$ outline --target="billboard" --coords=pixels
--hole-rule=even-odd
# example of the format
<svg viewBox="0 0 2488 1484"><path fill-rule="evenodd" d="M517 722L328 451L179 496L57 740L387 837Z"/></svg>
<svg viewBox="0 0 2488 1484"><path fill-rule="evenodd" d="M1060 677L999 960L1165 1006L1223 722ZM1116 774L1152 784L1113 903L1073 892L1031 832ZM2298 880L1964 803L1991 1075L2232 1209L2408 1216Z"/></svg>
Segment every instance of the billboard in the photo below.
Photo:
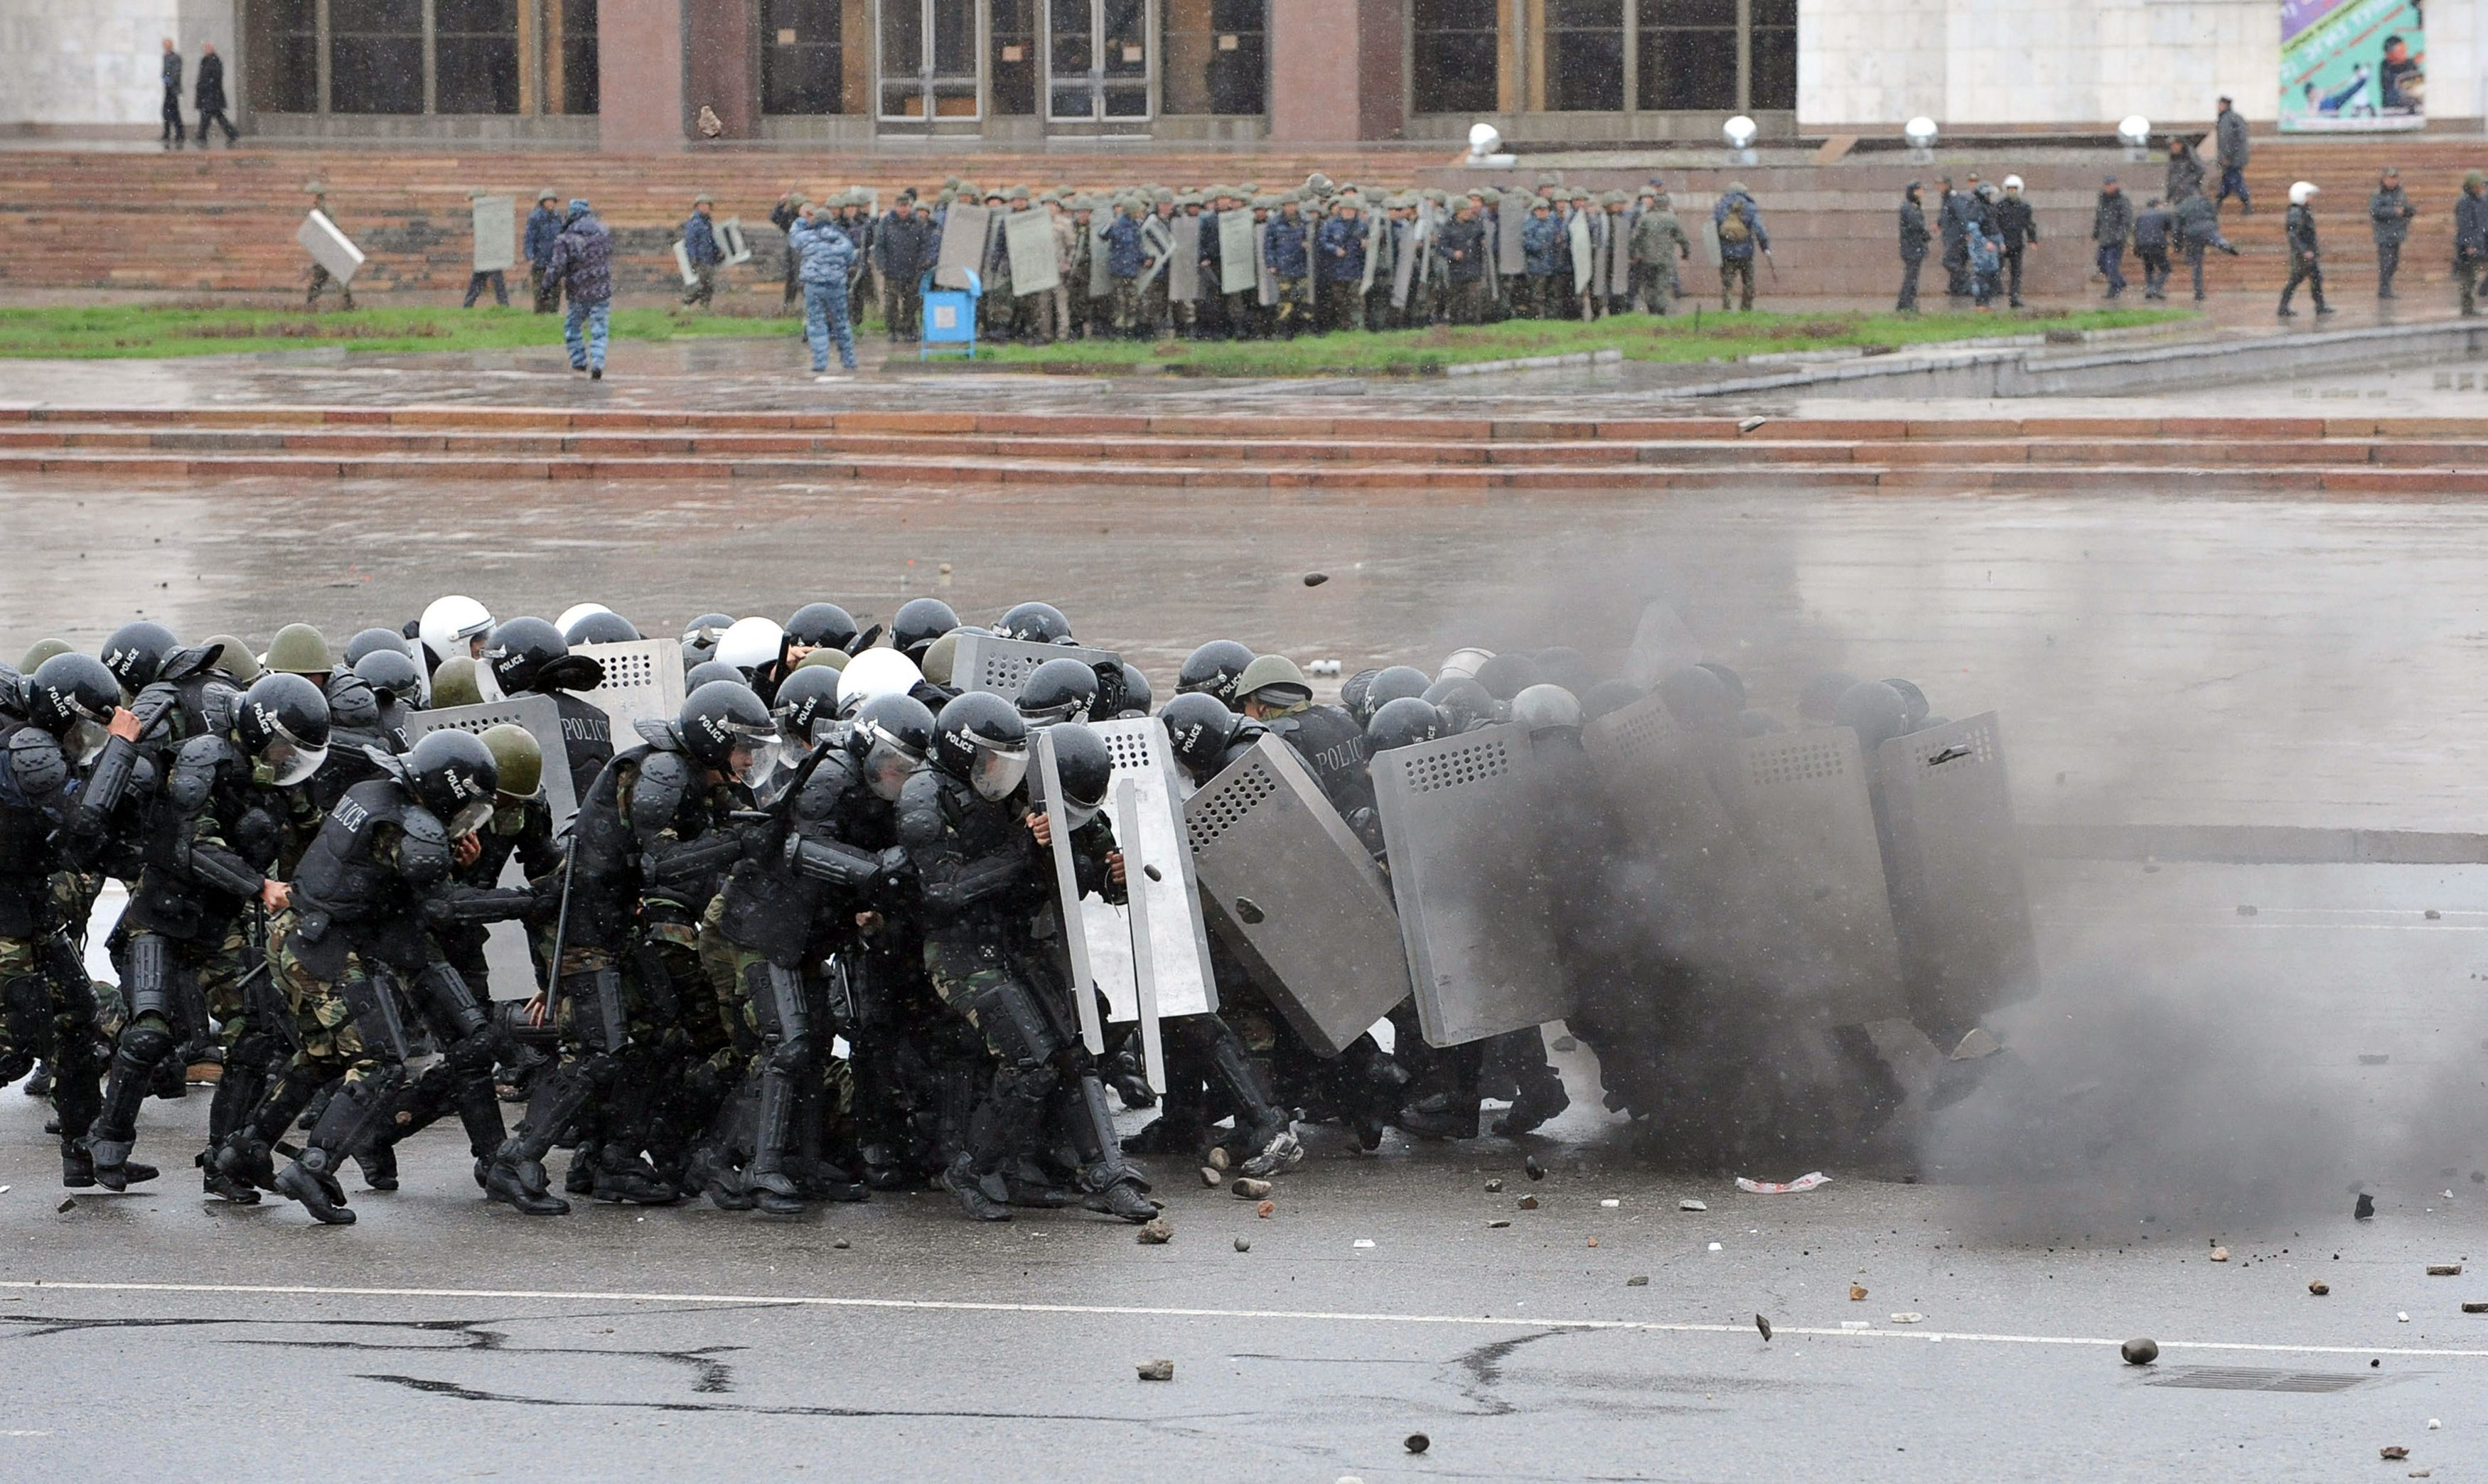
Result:
<svg viewBox="0 0 2488 1484"><path fill-rule="evenodd" d="M2362 131L2422 128L2424 123L2425 55L2421 0L2282 0L2279 126L2284 131Z"/></svg>

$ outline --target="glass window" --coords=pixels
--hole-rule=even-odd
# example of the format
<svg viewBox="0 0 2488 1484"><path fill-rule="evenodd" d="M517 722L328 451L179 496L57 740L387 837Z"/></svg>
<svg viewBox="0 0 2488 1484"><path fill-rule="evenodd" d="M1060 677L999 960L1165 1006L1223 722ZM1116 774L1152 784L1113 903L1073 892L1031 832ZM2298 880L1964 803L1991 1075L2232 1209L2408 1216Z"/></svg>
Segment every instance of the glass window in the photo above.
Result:
<svg viewBox="0 0 2488 1484"><path fill-rule="evenodd" d="M1797 0L1752 0L1751 105L1754 109L1794 110L1796 106L1797 45Z"/></svg>
<svg viewBox="0 0 2488 1484"><path fill-rule="evenodd" d="M597 0L561 0L561 112L572 115L594 114L600 109L600 83L597 14Z"/></svg>
<svg viewBox="0 0 2488 1484"><path fill-rule="evenodd" d="M1258 115L1266 111L1266 0L1160 0L1161 112L1169 114Z"/></svg>
<svg viewBox="0 0 2488 1484"><path fill-rule="evenodd" d="M989 102L994 113L1006 116L1026 116L1035 112L1036 69L1035 15L1037 0L989 0Z"/></svg>
<svg viewBox="0 0 2488 1484"><path fill-rule="evenodd" d="M1412 58L1411 99L1415 112L1471 114L1493 112L1499 105L1500 41L1496 0L1411 0Z"/></svg>
<svg viewBox="0 0 2488 1484"><path fill-rule="evenodd" d="M1737 0L1638 0L1639 108L1654 110L1730 111L1738 107Z"/></svg>
<svg viewBox="0 0 2488 1484"><path fill-rule="evenodd" d="M767 0L764 12L762 62L763 112L770 114L836 114L843 108L842 0Z"/></svg>
<svg viewBox="0 0 2488 1484"><path fill-rule="evenodd" d="M519 54L517 28L517 0L435 0L436 48L435 112L449 114L505 114L518 112Z"/></svg>
<svg viewBox="0 0 2488 1484"><path fill-rule="evenodd" d="M422 0L330 0L330 110L337 113L371 114L419 114L425 111Z"/></svg>
<svg viewBox="0 0 2488 1484"><path fill-rule="evenodd" d="M315 113L319 110L317 10L316 0L278 0L271 13L272 67L273 90L269 105L277 112Z"/></svg>
<svg viewBox="0 0 2488 1484"><path fill-rule="evenodd" d="M1545 108L1561 111L1615 111L1624 108L1624 0L1547 0L1545 31Z"/></svg>

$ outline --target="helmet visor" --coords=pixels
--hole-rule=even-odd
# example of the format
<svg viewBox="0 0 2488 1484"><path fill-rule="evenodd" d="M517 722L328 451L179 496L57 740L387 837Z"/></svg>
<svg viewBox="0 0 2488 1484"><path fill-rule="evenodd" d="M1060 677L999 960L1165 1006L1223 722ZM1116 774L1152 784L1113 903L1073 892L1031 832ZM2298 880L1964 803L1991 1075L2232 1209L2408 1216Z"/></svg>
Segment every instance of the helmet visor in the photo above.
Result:
<svg viewBox="0 0 2488 1484"><path fill-rule="evenodd" d="M907 781L919 769L921 758L872 728L867 734L871 740L861 765L863 776L873 794L887 801L896 801Z"/></svg>
<svg viewBox="0 0 2488 1484"><path fill-rule="evenodd" d="M327 752L325 740L314 744L306 742L279 721L274 724L270 735L260 750L257 761L265 770L269 783L276 787L289 787L302 782L312 776L324 762Z"/></svg>
<svg viewBox="0 0 2488 1484"><path fill-rule="evenodd" d="M492 819L495 803L490 797L466 801L445 824L446 831L453 839L477 832Z"/></svg>
<svg viewBox="0 0 2488 1484"><path fill-rule="evenodd" d="M1103 804L1084 804L1067 798L1063 801L1066 821L1074 830L1084 827L1098 816Z"/></svg>
<svg viewBox="0 0 2488 1484"><path fill-rule="evenodd" d="M104 724L79 716L71 721L61 740L62 749L82 769L94 764L109 738L109 731Z"/></svg>
<svg viewBox="0 0 2488 1484"><path fill-rule="evenodd" d="M968 780L975 792L986 800L999 801L1009 797L1020 788L1027 775L1030 758L1026 749L1004 751L979 744Z"/></svg>

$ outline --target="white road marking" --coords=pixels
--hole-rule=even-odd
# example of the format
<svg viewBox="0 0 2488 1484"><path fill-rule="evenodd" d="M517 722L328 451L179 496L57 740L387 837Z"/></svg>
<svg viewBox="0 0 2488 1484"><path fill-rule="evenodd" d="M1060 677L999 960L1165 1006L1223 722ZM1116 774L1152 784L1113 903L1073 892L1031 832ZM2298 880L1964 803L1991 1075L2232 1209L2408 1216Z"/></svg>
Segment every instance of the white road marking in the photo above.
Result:
<svg viewBox="0 0 2488 1484"><path fill-rule="evenodd" d="M572 1290L424 1288L17 1280L0 1280L0 1290L335 1298L423 1299L683 1303L1078 1316L1248 1320L1668 1333L1751 1334L1751 1324L1277 1309L1239 1309L782 1295ZM2118 1347L2121 1339L2079 1336L1776 1326L1774 1334L1864 1340L1940 1341L2042 1346ZM2488 1349L2325 1345L2238 1341L2161 1340L2161 1349L2245 1353L2488 1359Z"/></svg>

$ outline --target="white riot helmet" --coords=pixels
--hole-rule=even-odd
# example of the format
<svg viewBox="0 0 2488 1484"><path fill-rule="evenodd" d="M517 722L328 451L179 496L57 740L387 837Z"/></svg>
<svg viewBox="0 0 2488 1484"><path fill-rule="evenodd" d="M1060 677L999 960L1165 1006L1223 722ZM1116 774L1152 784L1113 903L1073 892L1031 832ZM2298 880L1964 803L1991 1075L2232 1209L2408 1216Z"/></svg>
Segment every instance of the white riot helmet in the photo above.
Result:
<svg viewBox="0 0 2488 1484"><path fill-rule="evenodd" d="M1474 678L1484 663L1495 658L1495 652L1478 647L1465 647L1452 653L1443 662L1437 679L1463 678Z"/></svg>
<svg viewBox="0 0 2488 1484"><path fill-rule="evenodd" d="M747 617L734 622L718 639L715 658L742 670L747 674L753 674L778 662L783 654L784 634L782 627L775 621L764 617Z"/></svg>
<svg viewBox="0 0 2488 1484"><path fill-rule="evenodd" d="M2312 182L2302 181L2294 183L2289 187L2288 198L2292 206L2304 206L2319 192L2319 187Z"/></svg>
<svg viewBox="0 0 2488 1484"><path fill-rule="evenodd" d="M894 649L873 648L853 657L840 673L839 701L842 715L852 717L868 702L883 696L909 695L924 679L916 662Z"/></svg>
<svg viewBox="0 0 2488 1484"><path fill-rule="evenodd" d="M434 665L455 658L472 658L475 642L485 637L495 626L494 617L482 603L462 594L439 597L424 610L418 622L418 638L431 653Z"/></svg>
<svg viewBox="0 0 2488 1484"><path fill-rule="evenodd" d="M2001 182L2003 190L2009 193L2021 191L2023 187L2023 181L2017 175L2007 175Z"/></svg>
<svg viewBox="0 0 2488 1484"><path fill-rule="evenodd" d="M588 615L614 612L608 606L597 602L587 602L574 604L562 611L552 623L555 630L567 635L575 623L580 619Z"/></svg>

